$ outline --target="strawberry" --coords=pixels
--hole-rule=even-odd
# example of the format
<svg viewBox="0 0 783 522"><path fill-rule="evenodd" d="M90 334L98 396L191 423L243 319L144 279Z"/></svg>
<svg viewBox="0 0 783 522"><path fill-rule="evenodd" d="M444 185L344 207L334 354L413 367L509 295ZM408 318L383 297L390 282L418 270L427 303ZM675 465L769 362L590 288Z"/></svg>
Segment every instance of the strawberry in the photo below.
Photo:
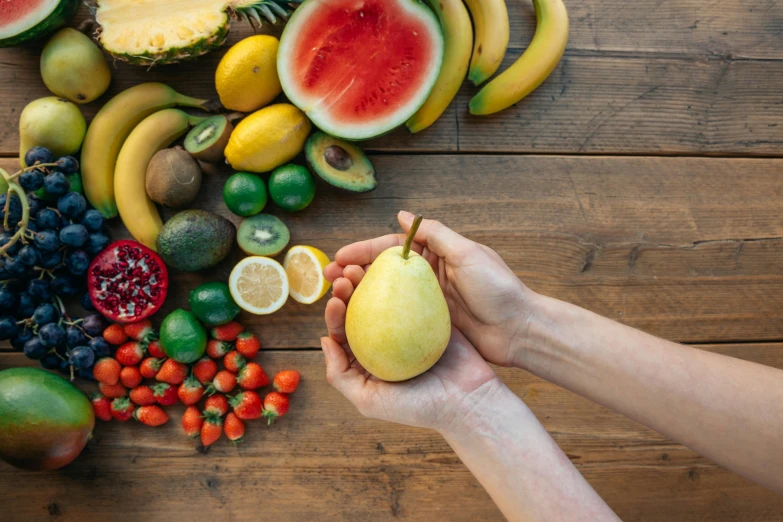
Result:
<svg viewBox="0 0 783 522"><path fill-rule="evenodd" d="M109 343L113 345L118 346L124 343L128 340L128 336L125 333L122 325L118 324L112 324L105 329L102 334L104 339Z"/></svg>
<svg viewBox="0 0 783 522"><path fill-rule="evenodd" d="M149 319L146 319L141 321L124 325L124 333L130 338L137 341L149 341L155 337L152 325Z"/></svg>
<svg viewBox="0 0 783 522"><path fill-rule="evenodd" d="M134 366L129 366L122 368L120 375L120 381L125 387L130 389L134 388L140 384L143 378L143 377L138 367Z"/></svg>
<svg viewBox="0 0 783 522"><path fill-rule="evenodd" d="M91 401L93 408L96 417L104 421L109 421L113 418L111 410L111 400L100 393L96 393L91 396Z"/></svg>
<svg viewBox="0 0 783 522"><path fill-rule="evenodd" d="M182 425L188 437L194 438L199 437L202 427L204 421L200 412L196 406L189 406L185 411L182 418Z"/></svg>
<svg viewBox="0 0 783 522"><path fill-rule="evenodd" d="M207 393L211 395L215 392L228 393L233 390L237 383L236 376L232 373L226 370L222 370L217 373L212 382L212 383L207 386Z"/></svg>
<svg viewBox="0 0 783 522"><path fill-rule="evenodd" d="M247 359L253 359L257 354L261 346L259 339L253 334L249 332L244 332L239 334L236 340L235 346L237 351L238 351Z"/></svg>
<svg viewBox="0 0 783 522"><path fill-rule="evenodd" d="M233 413L228 413L224 421L224 431L228 439L232 441L235 445L241 442L245 432L245 427L243 422Z"/></svg>
<svg viewBox="0 0 783 522"><path fill-rule="evenodd" d="M135 387L135 388L130 391L130 398L133 403L140 406L147 406L155 404L157 401L153 389L145 385Z"/></svg>
<svg viewBox="0 0 783 522"><path fill-rule="evenodd" d="M203 357L196 362L193 366L192 371L194 375L202 384L206 384L212 381L218 370L217 363L208 357Z"/></svg>
<svg viewBox="0 0 783 522"><path fill-rule="evenodd" d="M188 374L188 368L186 364L180 363L171 359L167 359L163 364L156 376L156 380L175 385L179 385L184 381Z"/></svg>
<svg viewBox="0 0 783 522"><path fill-rule="evenodd" d="M264 409L263 416L268 418L268 424L272 424L277 418L284 415L289 410L289 399L287 395L279 392L271 392L264 398Z"/></svg>
<svg viewBox="0 0 783 522"><path fill-rule="evenodd" d="M187 406L197 403L202 397L204 393L204 389L201 383L193 376L189 376L178 388L178 396L180 401Z"/></svg>
<svg viewBox="0 0 783 522"><path fill-rule="evenodd" d="M122 368L119 362L115 359L108 357L100 358L94 365L93 370L93 375L98 382L110 385L116 385L119 381L121 370Z"/></svg>
<svg viewBox="0 0 783 522"><path fill-rule="evenodd" d="M138 342L133 341L129 341L120 346L115 353L116 360L123 366L135 366L139 364L144 356L143 346Z"/></svg>
<svg viewBox="0 0 783 522"><path fill-rule="evenodd" d="M165 360L154 357L147 357L141 362L140 367L140 372L144 378L152 379L156 376L160 369L164 361Z"/></svg>
<svg viewBox="0 0 783 522"><path fill-rule="evenodd" d="M239 351L234 350L227 353L223 358L223 362L225 369L233 373L238 373L242 367L246 364L245 358L238 352Z"/></svg>
<svg viewBox="0 0 783 522"><path fill-rule="evenodd" d="M111 404L111 413L114 418L119 421L124 422L130 419L133 413L135 406L126 398L115 398Z"/></svg>
<svg viewBox="0 0 783 522"><path fill-rule="evenodd" d="M273 381L273 385L276 391L288 394L292 393L297 389L300 379L300 375L298 371L292 370L283 370L276 374Z"/></svg>
<svg viewBox="0 0 783 522"><path fill-rule="evenodd" d="M262 402L260 397L255 391L244 391L229 399L229 402L232 407L234 412L238 418L245 420L250 420L260 418L263 413Z"/></svg>
<svg viewBox="0 0 783 522"><path fill-rule="evenodd" d="M147 351L150 356L161 359L165 359L167 356L160 343L158 340L152 340L147 346Z"/></svg>
<svg viewBox="0 0 783 522"><path fill-rule="evenodd" d="M260 365L254 362L249 362L240 371L237 377L237 382L242 389L247 390L254 390L269 385L270 380Z"/></svg>
<svg viewBox="0 0 783 522"><path fill-rule="evenodd" d="M237 338L238 334L244 330L243 326L236 322L233 321L226 324L212 328L210 332L212 338L221 341L233 342Z"/></svg>
<svg viewBox="0 0 783 522"><path fill-rule="evenodd" d="M201 441L204 446L207 447L218 441L223 431L222 426L222 421L220 417L212 416L206 416L201 429Z"/></svg>
<svg viewBox="0 0 783 522"><path fill-rule="evenodd" d="M209 414L216 415L220 417L224 416L228 412L229 406L229 401L225 395L221 394L216 394L206 398L205 404L204 415Z"/></svg>
<svg viewBox="0 0 783 522"><path fill-rule="evenodd" d="M112 399L124 397L127 395L127 390L123 385L119 383L112 385L105 384L103 383L99 383L99 389L101 393L107 397Z"/></svg>
<svg viewBox="0 0 783 522"><path fill-rule="evenodd" d="M176 404L178 400L177 388L167 383L159 383L151 387L152 389L156 400L159 405L166 406L170 406Z"/></svg>
<svg viewBox="0 0 783 522"><path fill-rule="evenodd" d="M146 406L142 406L136 409L133 413L133 417L137 420L148 426L156 427L166 423L169 419L169 418L165 411L156 405L148 405Z"/></svg>
<svg viewBox="0 0 783 522"><path fill-rule="evenodd" d="M212 339L208 341L206 348L206 355L213 359L218 359L222 358L225 354L229 352L231 347L228 343L218 340Z"/></svg>

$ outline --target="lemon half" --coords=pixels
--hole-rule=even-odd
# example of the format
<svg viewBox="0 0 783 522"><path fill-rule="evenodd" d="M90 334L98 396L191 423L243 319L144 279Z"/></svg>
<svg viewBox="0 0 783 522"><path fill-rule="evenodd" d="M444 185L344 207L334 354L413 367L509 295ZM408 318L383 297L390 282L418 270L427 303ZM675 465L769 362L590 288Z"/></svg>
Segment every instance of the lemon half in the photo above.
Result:
<svg viewBox="0 0 783 522"><path fill-rule="evenodd" d="M289 284L285 269L276 261L267 257L253 256L244 259L238 263L232 271L229 278L229 287L232 296L239 306L248 312L258 315L267 315L279 310L287 300L289 293Z"/></svg>
<svg viewBox="0 0 783 522"><path fill-rule="evenodd" d="M286 256L283 263L289 282L289 295L298 302L304 304L310 304L314 303L323 297L332 285L324 278L323 271L330 261L325 253L313 247L300 245L291 247Z"/></svg>

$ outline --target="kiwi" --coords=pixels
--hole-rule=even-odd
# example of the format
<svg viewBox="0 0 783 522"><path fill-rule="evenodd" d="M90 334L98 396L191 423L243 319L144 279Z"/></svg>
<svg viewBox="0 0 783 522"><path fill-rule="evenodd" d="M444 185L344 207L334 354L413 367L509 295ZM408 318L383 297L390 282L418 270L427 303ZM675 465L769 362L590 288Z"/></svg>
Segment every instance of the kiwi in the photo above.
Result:
<svg viewBox="0 0 783 522"><path fill-rule="evenodd" d="M224 158L224 151L234 127L225 115L217 115L206 119L194 127L188 134L185 139L184 144L185 149L197 159L207 163L220 163Z"/></svg>
<svg viewBox="0 0 783 522"><path fill-rule="evenodd" d="M147 193L153 201L171 208L185 208L194 202L200 189L202 180L202 173L198 163L191 155L180 147L169 149L163 149L154 155L147 167L145 183Z"/></svg>
<svg viewBox="0 0 783 522"><path fill-rule="evenodd" d="M277 217L267 214L257 214L242 221L237 233L237 240L240 247L246 254L272 257L280 253L287 245L290 239L290 234L286 225Z"/></svg>

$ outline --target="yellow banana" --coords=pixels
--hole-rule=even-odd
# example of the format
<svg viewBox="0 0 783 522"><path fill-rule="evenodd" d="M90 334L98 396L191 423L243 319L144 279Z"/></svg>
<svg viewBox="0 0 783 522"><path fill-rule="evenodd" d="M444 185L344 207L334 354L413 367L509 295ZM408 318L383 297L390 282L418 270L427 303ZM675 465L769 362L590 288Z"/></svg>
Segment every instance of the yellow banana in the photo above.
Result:
<svg viewBox="0 0 783 522"><path fill-rule="evenodd" d="M466 76L471 55L471 43L473 39L473 34L470 17L462 0L428 0L429 4L438 17L445 36L445 49L440 73L427 99L422 106L406 123L409 130L413 133L426 129L431 125L441 116L457 93Z"/></svg>
<svg viewBox="0 0 783 522"><path fill-rule="evenodd" d="M475 30L475 42L468 75L469 80L476 85L480 85L495 73L501 65L509 42L509 20L505 0L464 0L472 17Z"/></svg>
<svg viewBox="0 0 783 522"><path fill-rule="evenodd" d="M159 110L178 105L191 107L206 108L208 101L180 95L172 88L160 83L145 83L130 88L120 93L110 100L96 115L89 126L82 148L81 159L82 177L86 196L93 206L107 218L117 217L117 210L114 191L114 176L115 164L122 145L135 126L147 116Z"/></svg>
<svg viewBox="0 0 783 522"><path fill-rule="evenodd" d="M154 113L141 121L125 140L116 162L114 185L117 207L123 223L135 239L155 251L157 235L162 226L162 221L155 205L147 195L145 184L146 170L154 154L165 148L188 131L190 127L206 118L191 116L179 109L165 109Z"/></svg>

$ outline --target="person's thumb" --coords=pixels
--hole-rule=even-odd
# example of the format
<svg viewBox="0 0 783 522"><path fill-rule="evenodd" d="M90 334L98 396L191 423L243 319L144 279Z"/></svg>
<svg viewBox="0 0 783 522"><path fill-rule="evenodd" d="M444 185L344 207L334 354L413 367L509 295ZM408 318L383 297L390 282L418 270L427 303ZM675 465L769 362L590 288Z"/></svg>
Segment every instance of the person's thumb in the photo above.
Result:
<svg viewBox="0 0 783 522"><path fill-rule="evenodd" d="M426 246L430 251L443 258L447 261L454 261L468 252L473 247L473 242L447 227L438 221L426 219L424 219L415 235L414 240L419 243ZM405 233L409 231L415 218L414 214L406 211L400 211L398 215L398 220Z"/></svg>

